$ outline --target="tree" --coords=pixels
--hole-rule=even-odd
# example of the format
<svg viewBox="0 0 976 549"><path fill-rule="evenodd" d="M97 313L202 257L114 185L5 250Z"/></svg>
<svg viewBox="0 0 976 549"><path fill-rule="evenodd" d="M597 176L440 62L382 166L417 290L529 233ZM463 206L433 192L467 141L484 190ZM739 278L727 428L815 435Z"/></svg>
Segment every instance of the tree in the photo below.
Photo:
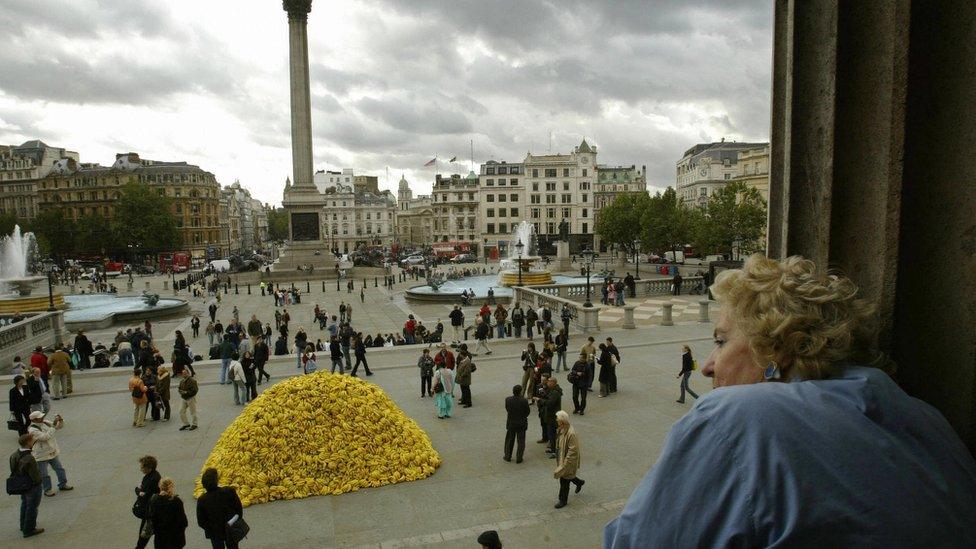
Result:
<svg viewBox="0 0 976 549"><path fill-rule="evenodd" d="M115 232L110 224L102 217L95 214L88 214L81 217L74 222L75 238L75 250L88 254L104 255L118 248Z"/></svg>
<svg viewBox="0 0 976 549"><path fill-rule="evenodd" d="M61 208L46 208L40 210L31 225L39 246L41 250L53 256L59 261L72 253L75 249L76 233L74 220Z"/></svg>
<svg viewBox="0 0 976 549"><path fill-rule="evenodd" d="M704 211L699 233L699 238L704 246L713 250L731 253L738 248L744 248L748 250L763 248L760 240L764 235L767 223L767 205L757 189L748 186L742 182L733 182L714 193L709 199Z"/></svg>
<svg viewBox="0 0 976 549"><path fill-rule="evenodd" d="M268 228L269 238L273 241L281 241L288 240L289 236L289 220L287 211L282 208L274 208L268 212Z"/></svg>
<svg viewBox="0 0 976 549"><path fill-rule="evenodd" d="M112 225L113 241L119 249L127 247L129 243L139 242L145 251L172 251L182 247L182 238L177 218L172 211L172 201L146 185L131 182L121 187L121 195L115 205L115 214Z"/></svg>
<svg viewBox="0 0 976 549"><path fill-rule="evenodd" d="M639 229L643 212L649 207L650 197L645 193L619 195L611 204L605 206L600 210L594 231L606 242L616 244L620 249L627 250L630 254L635 252L634 242L640 235Z"/></svg>
<svg viewBox="0 0 976 549"><path fill-rule="evenodd" d="M649 206L644 212L641 223L644 245L648 250L672 251L683 250L684 246L692 241L695 214L694 210L684 205L673 188L668 187L664 193L656 193L649 201Z"/></svg>
<svg viewBox="0 0 976 549"><path fill-rule="evenodd" d="M28 230L25 223L19 220L14 212L9 212L5 213L0 213L0 238L12 234L15 226L20 224L22 232L26 232Z"/></svg>

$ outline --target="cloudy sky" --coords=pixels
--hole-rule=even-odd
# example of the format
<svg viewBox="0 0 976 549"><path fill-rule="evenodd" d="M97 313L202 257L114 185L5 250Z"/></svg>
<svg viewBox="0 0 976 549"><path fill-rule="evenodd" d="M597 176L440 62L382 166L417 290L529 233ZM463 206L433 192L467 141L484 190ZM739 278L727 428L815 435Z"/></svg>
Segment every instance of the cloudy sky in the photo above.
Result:
<svg viewBox="0 0 976 549"><path fill-rule="evenodd" d="M661 1L657 0L314 0L309 26L315 170L347 167L380 177L380 186L394 189L402 171L416 192L429 192L435 172L467 171L472 139L475 164L489 159L521 161L527 152L546 153L552 131L552 152L567 152L584 137L599 148L600 164L647 166L650 186L674 185L674 165L685 149L702 140L768 140L772 13L770 0ZM224 185L238 179L262 200L279 203L284 179L291 173L286 14L277 0L0 0L0 144L17 144L32 138L80 152L83 162L113 163L116 152L133 151L156 160L186 160L214 173ZM422 167L435 154L444 161L457 154L464 164Z"/></svg>

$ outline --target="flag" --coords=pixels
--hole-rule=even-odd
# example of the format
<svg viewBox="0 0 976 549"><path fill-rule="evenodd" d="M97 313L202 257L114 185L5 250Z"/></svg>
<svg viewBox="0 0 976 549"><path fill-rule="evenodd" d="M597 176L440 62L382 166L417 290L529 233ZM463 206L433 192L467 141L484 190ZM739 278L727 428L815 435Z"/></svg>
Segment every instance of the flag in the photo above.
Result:
<svg viewBox="0 0 976 549"><path fill-rule="evenodd" d="M457 156L454 156L448 161L452 163L456 161L457 160Z"/></svg>
<svg viewBox="0 0 976 549"><path fill-rule="evenodd" d="M431 160L424 164L425 167L433 166L436 162L436 157L435 157L431 159Z"/></svg>

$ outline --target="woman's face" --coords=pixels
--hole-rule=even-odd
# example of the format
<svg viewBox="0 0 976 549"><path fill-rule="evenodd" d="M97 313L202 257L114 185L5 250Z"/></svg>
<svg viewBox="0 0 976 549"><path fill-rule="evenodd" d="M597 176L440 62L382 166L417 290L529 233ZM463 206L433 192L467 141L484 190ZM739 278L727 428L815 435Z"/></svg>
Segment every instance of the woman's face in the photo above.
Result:
<svg viewBox="0 0 976 549"><path fill-rule="evenodd" d="M721 311L714 331L715 347L707 359L702 370L702 374L713 379L713 388L728 386L757 383L762 380L762 369L755 361L749 347L748 339L737 326L728 319L724 311Z"/></svg>

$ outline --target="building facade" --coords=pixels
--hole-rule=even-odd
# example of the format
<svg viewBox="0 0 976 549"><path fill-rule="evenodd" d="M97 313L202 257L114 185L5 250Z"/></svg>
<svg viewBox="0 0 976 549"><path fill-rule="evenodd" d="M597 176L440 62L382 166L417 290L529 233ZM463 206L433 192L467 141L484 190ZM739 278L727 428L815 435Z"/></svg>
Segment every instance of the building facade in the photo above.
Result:
<svg viewBox="0 0 976 549"><path fill-rule="evenodd" d="M646 178L646 165L637 170L636 165L626 166L606 166L600 165L597 169L597 177L594 189L594 225L599 217L601 210L622 195L647 193ZM594 235L594 250L601 252L607 251L606 245L600 240L599 235Z"/></svg>
<svg viewBox="0 0 976 549"><path fill-rule="evenodd" d="M388 247L394 243L395 230L396 198L387 190L375 193L368 191L365 185L356 188L354 184L340 183L328 189L323 194L324 203L322 219L322 233L330 248L341 253L349 253L363 247Z"/></svg>
<svg viewBox="0 0 976 549"><path fill-rule="evenodd" d="M76 163L80 160L78 153L60 148L50 146L39 140L32 140L17 146L0 146L0 214L12 214L21 220L31 220L37 215L36 182L49 174L59 162L70 160Z"/></svg>
<svg viewBox="0 0 976 549"><path fill-rule="evenodd" d="M741 168L738 163L740 153L769 147L768 143L744 143L724 141L714 143L698 144L686 151L676 166L676 189L678 196L685 204L702 206L707 203L708 197L726 185L737 179L741 172Z"/></svg>
<svg viewBox="0 0 976 549"><path fill-rule="evenodd" d="M476 218L484 251L491 258L503 258L508 256L511 246L515 244L513 234L518 223L527 217L524 178L524 164L490 160L480 166L479 183L484 204L479 204L478 213Z"/></svg>
<svg viewBox="0 0 976 549"><path fill-rule="evenodd" d="M769 201L769 173L770 145L765 146L738 152L738 163L739 168L738 173L735 179L744 183L748 186L757 189L764 200Z"/></svg>
<svg viewBox="0 0 976 549"><path fill-rule="evenodd" d="M434 220L434 212L431 195L421 195L415 198L407 181L402 175L398 185L397 206L395 218L395 243L401 247L411 249L423 248L430 245L434 240L433 224Z"/></svg>
<svg viewBox="0 0 976 549"><path fill-rule="evenodd" d="M431 199L433 210L433 241L443 243L454 243L466 249L473 250L478 247L480 234L477 222L479 210L479 178L473 171L463 178L460 174L453 174L447 177L436 174Z"/></svg>
<svg viewBox="0 0 976 549"><path fill-rule="evenodd" d="M171 199L173 212L182 237L182 250L171 251L189 251L193 259L203 259L208 245L217 243L226 247L226 241L220 230L221 189L213 174L185 162L163 162L141 159L137 153L117 154L115 163L109 167L96 164L82 164L71 158L58 161L50 172L36 183L38 211L48 208L60 208L67 217L76 220L86 215L95 215L110 220L116 215L115 206L121 195L121 188L128 183L147 185Z"/></svg>
<svg viewBox="0 0 976 549"><path fill-rule="evenodd" d="M338 185L343 184L349 186L353 185L355 176L353 168L345 168L340 171L322 170L317 171L313 176L313 182L320 193L325 193L329 188L334 188Z"/></svg>

